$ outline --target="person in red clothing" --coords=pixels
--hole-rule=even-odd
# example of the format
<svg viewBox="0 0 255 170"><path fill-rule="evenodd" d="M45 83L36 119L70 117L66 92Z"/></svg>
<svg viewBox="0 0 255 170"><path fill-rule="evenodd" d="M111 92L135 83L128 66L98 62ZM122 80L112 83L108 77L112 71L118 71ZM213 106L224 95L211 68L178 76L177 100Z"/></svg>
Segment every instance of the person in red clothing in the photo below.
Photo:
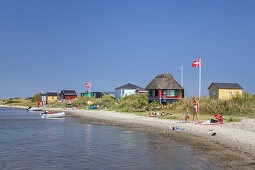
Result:
<svg viewBox="0 0 255 170"><path fill-rule="evenodd" d="M40 100L38 103L38 107L40 107Z"/></svg>

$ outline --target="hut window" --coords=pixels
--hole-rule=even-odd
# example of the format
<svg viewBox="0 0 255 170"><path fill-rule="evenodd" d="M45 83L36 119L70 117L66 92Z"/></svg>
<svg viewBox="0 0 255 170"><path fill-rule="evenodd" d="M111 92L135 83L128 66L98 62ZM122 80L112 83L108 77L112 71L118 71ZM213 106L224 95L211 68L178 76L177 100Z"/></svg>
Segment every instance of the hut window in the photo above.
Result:
<svg viewBox="0 0 255 170"><path fill-rule="evenodd" d="M155 97L156 95L156 90L150 90L150 95L151 97Z"/></svg>
<svg viewBox="0 0 255 170"><path fill-rule="evenodd" d="M175 97L175 90L167 90L167 96L170 97Z"/></svg>
<svg viewBox="0 0 255 170"><path fill-rule="evenodd" d="M121 90L121 94L124 95L124 90Z"/></svg>
<svg viewBox="0 0 255 170"><path fill-rule="evenodd" d="M216 95L215 90L212 90L212 95L215 96Z"/></svg>
<svg viewBox="0 0 255 170"><path fill-rule="evenodd" d="M232 96L232 92L229 92L229 96Z"/></svg>

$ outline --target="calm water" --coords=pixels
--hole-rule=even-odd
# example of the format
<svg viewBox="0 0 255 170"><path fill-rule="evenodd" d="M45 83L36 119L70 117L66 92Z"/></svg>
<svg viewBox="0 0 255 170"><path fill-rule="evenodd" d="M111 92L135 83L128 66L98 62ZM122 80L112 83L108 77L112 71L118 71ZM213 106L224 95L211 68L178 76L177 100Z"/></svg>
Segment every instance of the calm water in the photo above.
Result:
<svg viewBox="0 0 255 170"><path fill-rule="evenodd" d="M213 168L209 161L205 159L201 154L191 149L190 147L179 144L172 140L166 137L160 137L144 133L129 131L125 131L117 127L76 123L72 121L72 118L68 117L64 119L41 119L38 112L29 112L22 110L4 108L0 108L0 169L92 169L204 169Z"/></svg>

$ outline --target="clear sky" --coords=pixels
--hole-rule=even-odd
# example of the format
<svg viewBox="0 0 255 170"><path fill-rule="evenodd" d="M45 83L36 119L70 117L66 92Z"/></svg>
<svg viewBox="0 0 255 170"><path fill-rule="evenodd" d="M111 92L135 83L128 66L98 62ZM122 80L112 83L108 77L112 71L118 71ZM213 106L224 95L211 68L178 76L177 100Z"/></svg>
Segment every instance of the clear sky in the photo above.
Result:
<svg viewBox="0 0 255 170"><path fill-rule="evenodd" d="M0 98L21 97L28 97L43 90L45 92L55 91L59 92L64 89L73 89L80 93L86 89L84 84L90 81L92 82L92 91L112 91L116 88L127 83L131 83L141 87L146 87L153 78L160 73L170 72L179 83L181 72L173 70L182 65L184 66L184 85L186 96L198 96L198 68L191 68L192 62L202 56L202 95L208 95L208 87L212 82L229 83L239 83L247 92L255 93L254 65L255 61L255 9L254 11L255 1L249 0L136 0L0 0Z"/></svg>

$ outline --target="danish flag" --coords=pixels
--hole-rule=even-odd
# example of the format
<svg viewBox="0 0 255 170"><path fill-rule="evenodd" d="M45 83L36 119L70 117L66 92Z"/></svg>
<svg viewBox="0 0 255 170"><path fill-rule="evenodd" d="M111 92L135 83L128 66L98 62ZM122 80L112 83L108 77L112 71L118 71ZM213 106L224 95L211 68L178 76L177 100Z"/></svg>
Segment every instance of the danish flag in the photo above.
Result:
<svg viewBox="0 0 255 170"><path fill-rule="evenodd" d="M192 63L192 67L200 67L200 59L196 60Z"/></svg>
<svg viewBox="0 0 255 170"><path fill-rule="evenodd" d="M92 82L89 82L85 84L86 88L89 88L91 83Z"/></svg>

